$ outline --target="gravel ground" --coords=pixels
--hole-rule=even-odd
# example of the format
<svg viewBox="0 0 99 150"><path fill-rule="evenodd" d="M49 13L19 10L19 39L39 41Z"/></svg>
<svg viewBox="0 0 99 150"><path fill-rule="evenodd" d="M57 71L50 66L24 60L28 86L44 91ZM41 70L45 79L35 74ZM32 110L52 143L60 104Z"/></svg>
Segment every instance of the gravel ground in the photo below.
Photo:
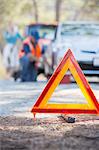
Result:
<svg viewBox="0 0 99 150"><path fill-rule="evenodd" d="M0 150L56 150L99 150L99 116L91 115L78 115L74 116L76 119L76 123L71 124L66 122L63 118L60 117L60 115L52 115L43 114L37 115L37 119L35 120L34 121L33 116L30 112L31 109L37 98L41 92L46 83L45 82L31 83L17 83L6 81L0 81ZM56 89L55 93L51 99L51 101L56 102L57 102L56 98L62 102L66 101L67 103L69 98L72 101L80 100L81 104L84 100L85 101L77 86L75 84L72 84L68 85L63 85ZM91 84L92 89L93 89L98 100L99 98L99 84ZM72 92L72 97L71 95Z"/></svg>

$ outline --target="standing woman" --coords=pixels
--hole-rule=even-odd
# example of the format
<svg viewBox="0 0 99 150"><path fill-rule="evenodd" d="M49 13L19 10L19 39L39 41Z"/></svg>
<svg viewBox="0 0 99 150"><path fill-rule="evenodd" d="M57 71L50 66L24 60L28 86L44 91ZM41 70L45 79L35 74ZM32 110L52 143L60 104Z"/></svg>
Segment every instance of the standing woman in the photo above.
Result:
<svg viewBox="0 0 99 150"><path fill-rule="evenodd" d="M22 40L22 38L19 33L18 30L17 26L13 25L15 24L10 23L7 30L4 32L4 38L6 42L6 44L3 51L3 61L6 69L8 73L12 73L14 69L18 67L19 65L18 54L18 50L16 44L19 39Z"/></svg>

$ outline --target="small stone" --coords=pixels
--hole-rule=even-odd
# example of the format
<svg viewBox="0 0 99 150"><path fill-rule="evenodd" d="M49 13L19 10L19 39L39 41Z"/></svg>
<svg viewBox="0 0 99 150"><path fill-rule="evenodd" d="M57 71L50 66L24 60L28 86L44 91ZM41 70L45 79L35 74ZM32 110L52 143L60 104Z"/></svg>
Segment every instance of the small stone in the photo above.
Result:
<svg viewBox="0 0 99 150"><path fill-rule="evenodd" d="M73 117L69 117L65 120L69 123L75 123L75 118Z"/></svg>

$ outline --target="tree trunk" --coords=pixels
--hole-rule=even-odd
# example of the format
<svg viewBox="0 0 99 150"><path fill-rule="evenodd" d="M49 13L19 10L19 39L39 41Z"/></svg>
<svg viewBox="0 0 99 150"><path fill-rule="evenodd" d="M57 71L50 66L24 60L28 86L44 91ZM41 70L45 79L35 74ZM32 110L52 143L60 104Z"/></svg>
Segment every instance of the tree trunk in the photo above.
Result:
<svg viewBox="0 0 99 150"><path fill-rule="evenodd" d="M59 22L60 20L60 11L62 0L56 0L55 8L55 12L56 16L55 17L55 21Z"/></svg>
<svg viewBox="0 0 99 150"><path fill-rule="evenodd" d="M36 0L32 0L33 2L34 14L36 24L38 21L38 12L37 1Z"/></svg>
<svg viewBox="0 0 99 150"><path fill-rule="evenodd" d="M75 13L72 19L74 21L76 21L81 14L82 13L83 13L88 3L88 0L85 0L83 6L77 11Z"/></svg>

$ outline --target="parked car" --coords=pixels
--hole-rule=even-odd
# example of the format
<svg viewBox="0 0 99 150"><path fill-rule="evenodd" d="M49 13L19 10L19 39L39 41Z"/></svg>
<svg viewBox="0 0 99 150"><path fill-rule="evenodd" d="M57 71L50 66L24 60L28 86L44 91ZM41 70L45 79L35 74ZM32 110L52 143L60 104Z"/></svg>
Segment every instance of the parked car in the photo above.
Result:
<svg viewBox="0 0 99 150"><path fill-rule="evenodd" d="M48 65L48 61L50 57L51 58L51 61L50 61L51 63L53 58L51 54L50 56L51 52L51 51L48 53L49 57L46 61L46 58L45 56L46 54L46 50L48 50L48 48L55 39L56 36L57 24L49 24L38 23L34 24L31 24L27 26L26 25L25 31L27 36L32 35L30 34L36 31L38 32L39 36L39 41L38 41L40 46L42 50L43 58L42 56L41 63L39 65L38 74L43 73L44 73L46 77L48 74L47 72L46 74L46 70L50 68L47 68L49 64Z"/></svg>
<svg viewBox="0 0 99 150"><path fill-rule="evenodd" d="M69 22L65 23L61 23L57 26L57 30L56 37L53 43L52 44L52 48L54 53L56 54L54 59L55 59L56 64L52 64L54 65L58 64L63 56L64 56L65 52L70 48L72 50L75 57L79 64L85 75L92 76L98 76L99 78L99 22L94 23L92 22ZM57 54L57 58L56 56Z"/></svg>
<svg viewBox="0 0 99 150"><path fill-rule="evenodd" d="M33 35L33 32L37 31L39 36L39 41L38 41L40 46L42 50L43 55L44 54L48 46L52 44L50 43L55 40L55 37L57 28L57 24L49 24L37 23L33 23L35 24L30 24L25 27L25 31L23 32L25 32L25 36L30 36L32 32ZM38 74L43 73L46 75L45 73L45 69L46 67L45 66L46 62L44 62L44 59L41 59L41 64L40 62L39 67ZM20 70L17 70L17 71L13 73L13 76L16 81L17 79L20 75ZM52 57L51 58L52 60Z"/></svg>
<svg viewBox="0 0 99 150"><path fill-rule="evenodd" d="M39 41L42 48L42 45L46 45L46 46L50 44L55 38L57 26L57 24L46 24L40 23L36 23L34 24L30 24L25 27L25 33L27 36L32 35L30 34L36 31L38 32L40 40Z"/></svg>

